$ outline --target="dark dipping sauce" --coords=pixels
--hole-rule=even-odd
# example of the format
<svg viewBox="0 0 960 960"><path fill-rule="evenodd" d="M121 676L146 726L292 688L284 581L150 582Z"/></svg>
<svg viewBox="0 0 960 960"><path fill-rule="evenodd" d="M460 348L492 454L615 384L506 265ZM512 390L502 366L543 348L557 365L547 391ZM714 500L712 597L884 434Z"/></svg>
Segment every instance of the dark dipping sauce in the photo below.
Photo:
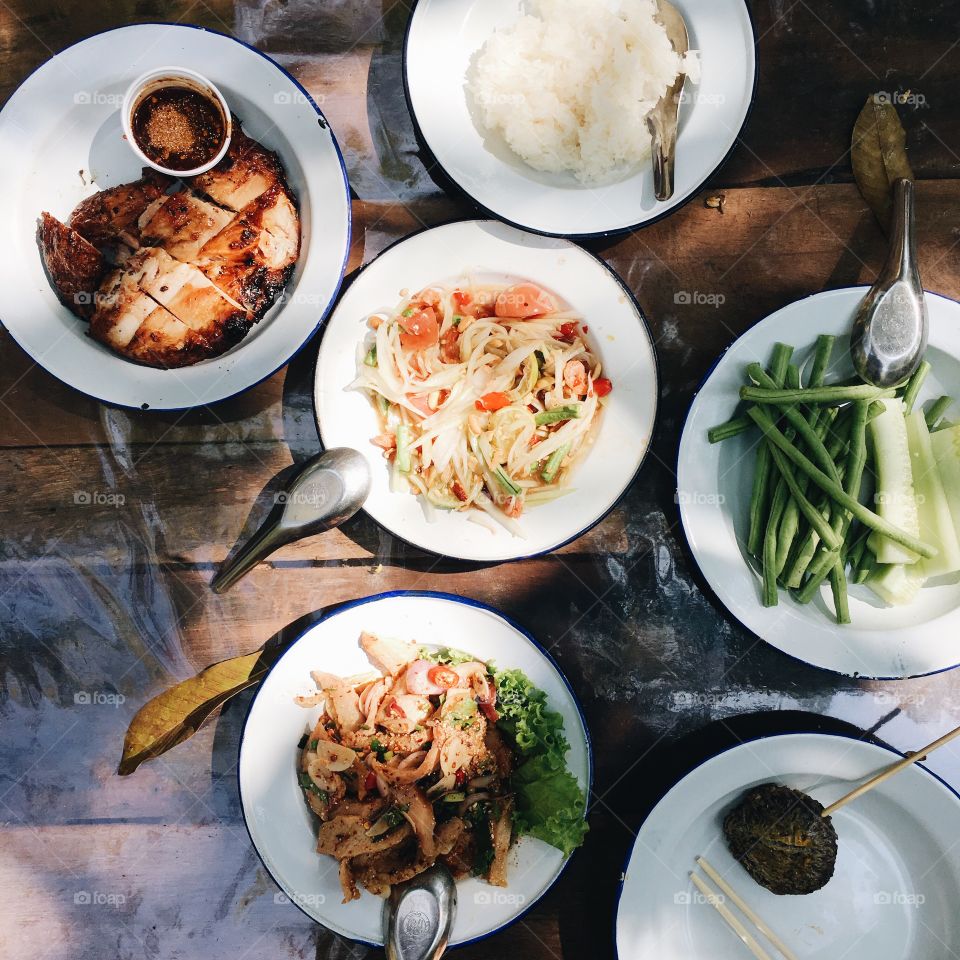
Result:
<svg viewBox="0 0 960 960"><path fill-rule="evenodd" d="M130 123L136 144L151 161L171 170L183 171L202 166L216 156L224 142L226 131L226 123L220 105L198 91L185 86L172 85L159 88L145 96L136 106Z"/></svg>

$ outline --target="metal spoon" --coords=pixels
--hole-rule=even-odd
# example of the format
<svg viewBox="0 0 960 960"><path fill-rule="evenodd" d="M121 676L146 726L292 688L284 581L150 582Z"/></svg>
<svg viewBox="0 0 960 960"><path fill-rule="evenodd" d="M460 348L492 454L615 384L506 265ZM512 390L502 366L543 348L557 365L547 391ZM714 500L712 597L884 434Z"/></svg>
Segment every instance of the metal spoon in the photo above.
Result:
<svg viewBox="0 0 960 960"><path fill-rule="evenodd" d="M859 306L854 322L851 343L851 355L856 372L866 381L880 387L890 387L910 376L920 363L928 341L928 316L916 260L914 225L914 189L912 181L899 178L895 183L888 259L873 286Z"/></svg>
<svg viewBox="0 0 960 960"><path fill-rule="evenodd" d="M671 198L674 191L674 171L679 105L686 74L682 71L647 117L647 126L653 140L652 152L655 192L657 200L663 201ZM667 0L659 0L659 17L666 30L669 39L676 53L681 57L687 53L689 46L687 29L682 14Z"/></svg>
<svg viewBox="0 0 960 960"><path fill-rule="evenodd" d="M456 911L456 888L454 878L446 866L439 863L405 883L394 886L383 911L383 933L387 960L437 960L446 950Z"/></svg>
<svg viewBox="0 0 960 960"><path fill-rule="evenodd" d="M211 584L212 589L219 594L227 590L258 563L281 546L299 539L339 526L357 512L369 494L371 479L368 463L362 454L349 448L332 448L312 457L277 496L276 505L260 529L234 557L222 565Z"/></svg>

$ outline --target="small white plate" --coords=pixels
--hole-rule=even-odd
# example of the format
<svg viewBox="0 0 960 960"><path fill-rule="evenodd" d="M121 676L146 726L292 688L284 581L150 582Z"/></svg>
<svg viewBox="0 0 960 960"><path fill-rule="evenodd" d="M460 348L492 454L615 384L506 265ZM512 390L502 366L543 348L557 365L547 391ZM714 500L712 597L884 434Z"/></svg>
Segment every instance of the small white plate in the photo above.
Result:
<svg viewBox="0 0 960 960"><path fill-rule="evenodd" d="M296 745L307 726L315 723L320 712L295 705L294 696L315 691L309 671L318 669L345 676L370 670L370 664L357 642L362 631L413 639L430 646L453 646L505 668L519 668L546 694L550 708L561 714L569 744L568 767L588 795L592 782L592 757L587 730L572 690L550 657L529 634L493 609L458 596L424 592L397 592L378 595L342 606L307 631L289 647L262 682L251 705L242 734L239 761L239 785L243 815L252 840L263 863L288 898L314 920L344 936L373 945L382 945L382 900L363 890L360 900L343 905L336 860L316 853L316 821L305 805L296 775ZM488 936L517 919L534 905L558 878L566 863L560 851L535 838L523 837L514 845L508 869L508 886L500 889L473 878L457 883L458 904L451 945L456 946Z"/></svg>
<svg viewBox="0 0 960 960"><path fill-rule="evenodd" d="M689 199L725 161L745 122L754 92L756 71L754 33L748 9L743 0L674 0L687 22L691 48L701 51L702 82L686 85L678 138L674 195L669 201L656 201L650 160L615 182L584 186L571 173L552 174L535 171L510 149L503 137L482 132L474 118L465 85L472 59L495 30L511 26L523 12L517 0L419 0L409 23L404 52L404 81L411 113L428 147L450 178L484 209L507 222L549 235L586 237L622 232L656 220Z"/></svg>
<svg viewBox="0 0 960 960"><path fill-rule="evenodd" d="M866 287L829 291L795 302L771 315L746 332L726 352L701 387L689 411L680 445L678 472L678 499L683 525L695 559L712 589L734 617L761 638L802 661L847 675L881 679L895 679L923 675L955 667L960 660L956 638L960 623L960 582L944 582L924 587L912 605L887 607L864 586L850 586L851 624L839 626L834 620L828 587L809 605L800 605L783 589L778 607L762 607L760 577L748 560L745 542L757 434L753 431L715 445L707 441L708 428L733 417L748 362L767 363L774 344L779 341L796 346L794 362L805 363L811 358L816 337L821 333L837 335L829 379L843 379L854 374L849 359L849 334L856 308L867 291ZM928 358L933 367L918 401L922 403L944 394L960 398L960 303L927 292L930 327Z"/></svg>
<svg viewBox="0 0 960 960"><path fill-rule="evenodd" d="M0 318L13 337L36 362L60 380L90 396L115 405L155 409L179 409L213 403L248 389L283 366L309 340L337 295L350 248L350 204L342 158L331 130L306 91L278 65L255 49L220 33L183 25L146 24L120 28L83 40L46 62L24 82L0 112L0 213L6 232L4 256L0 258ZM197 68L219 87L248 134L279 154L301 212L302 252L283 297L238 345L220 357L176 370L158 370L129 362L86 335L88 326L59 303L45 274L36 242L36 223L43 209L64 221L80 200L97 190L139 178L141 165L122 138L120 107L128 85L148 69L171 64Z"/></svg>
<svg viewBox="0 0 960 960"><path fill-rule="evenodd" d="M373 488L364 508L377 522L408 542L438 554L481 562L503 561L544 553L577 537L601 520L628 488L643 461L654 424L658 394L656 363L651 339L638 306L623 283L602 261L567 241L541 237L492 221L466 221L429 229L397 243L371 262L350 286L334 310L324 332L316 370L315 401L319 429L325 447L350 446L366 454L373 473ZM553 292L584 318L589 336L613 385L592 450L585 455L572 475L573 492L557 500L531 508L519 519L526 537L516 537L501 527L494 531L469 519L467 512L439 511L429 521L418 497L389 490L389 466L369 440L380 431L375 410L365 393L345 389L356 377L356 352L370 314L396 305L402 289L418 290L432 283L455 282L467 275L490 282L532 281Z"/></svg>
<svg viewBox="0 0 960 960"><path fill-rule="evenodd" d="M702 854L799 957L809 960L868 957L872 960L949 960L960 937L960 919L956 910L960 889L956 858L945 854L960 829L960 797L944 782L917 763L833 815L839 841L835 875L821 890L806 896L776 896L756 883L730 855L722 834L722 817L748 787L771 780L809 792L825 806L900 757L894 750L840 736L820 734L792 734L746 742L712 758L688 774L662 798L640 828L625 872L617 912L615 933L618 960L688 960L693 957L714 960L741 960L750 953L690 881L696 857Z"/></svg>

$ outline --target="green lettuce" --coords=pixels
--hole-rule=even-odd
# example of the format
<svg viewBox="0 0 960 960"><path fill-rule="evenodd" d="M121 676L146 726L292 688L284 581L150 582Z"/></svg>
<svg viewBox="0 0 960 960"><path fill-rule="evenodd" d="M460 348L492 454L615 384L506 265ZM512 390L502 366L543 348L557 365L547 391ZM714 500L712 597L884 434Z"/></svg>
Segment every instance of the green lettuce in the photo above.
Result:
<svg viewBox="0 0 960 960"><path fill-rule="evenodd" d="M512 740L519 755L519 762L511 778L515 793L514 824L519 833L535 836L559 849L567 856L582 843L588 828L584 820L586 797L567 767L565 757L570 747L563 731L563 721L560 714L548 708L545 693L533 685L520 669L494 670L493 675L497 690L498 727Z"/></svg>

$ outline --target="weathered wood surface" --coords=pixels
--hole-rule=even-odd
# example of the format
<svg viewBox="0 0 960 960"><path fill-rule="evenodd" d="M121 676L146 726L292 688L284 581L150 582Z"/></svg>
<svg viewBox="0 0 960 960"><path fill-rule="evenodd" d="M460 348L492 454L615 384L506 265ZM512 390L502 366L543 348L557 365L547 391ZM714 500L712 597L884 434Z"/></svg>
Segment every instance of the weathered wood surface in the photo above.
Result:
<svg viewBox="0 0 960 960"><path fill-rule="evenodd" d="M885 241L850 180L849 129L868 92L911 92L904 114L918 189L921 266L929 289L960 297L960 116L955 108L960 57L955 3L754 0L761 70L757 99L740 146L699 196L668 219L621 240L590 246L624 277L643 305L657 346L663 378L659 427L651 455L629 495L598 528L552 556L489 568L437 559L400 543L362 516L323 537L284 548L222 599L206 586L216 565L265 512L279 475L318 449L311 399L314 343L287 369L236 400L184 414L144 414L101 407L45 375L0 329L0 717L0 950L5 958L184 957L358 957L364 952L320 930L276 895L243 830L236 790L236 750L249 695L239 698L193 739L125 780L113 775L127 721L145 698L212 661L255 649L278 634L289 638L326 606L386 589L439 589L489 602L530 628L554 652L584 704L598 761L590 842L552 892L522 922L462 956L607 957L618 874L643 813L684 767L724 741L751 734L736 717L755 711L804 710L850 721L907 750L952 726L960 709L960 679L954 673L891 685L853 680L806 668L759 642L723 612L694 569L677 522L673 471L680 425L695 388L722 349L766 313L819 289L869 282L882 260ZM0 101L51 54L97 30L144 20L182 20L233 33L274 55L321 103L344 151L355 196L351 273L405 233L472 212L463 198L446 195L416 143L400 85L400 44L408 9L389 0L213 0L91 4L14 0L0 7ZM960 750L947 747L930 764L960 785ZM681 293L711 294L717 306L685 306ZM721 192L723 213L702 201Z"/></svg>

